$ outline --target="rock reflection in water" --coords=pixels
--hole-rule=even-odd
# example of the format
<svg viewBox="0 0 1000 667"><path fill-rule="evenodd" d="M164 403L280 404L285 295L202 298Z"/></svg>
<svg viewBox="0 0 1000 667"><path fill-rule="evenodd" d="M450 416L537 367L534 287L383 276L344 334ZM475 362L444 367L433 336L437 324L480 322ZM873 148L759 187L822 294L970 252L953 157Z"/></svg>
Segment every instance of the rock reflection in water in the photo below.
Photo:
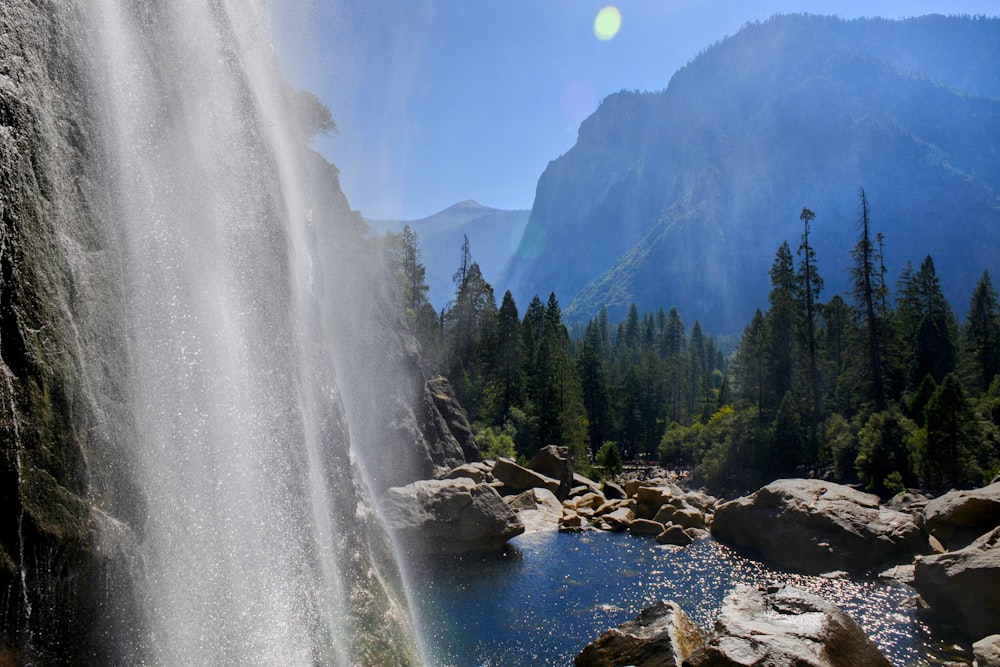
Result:
<svg viewBox="0 0 1000 667"><path fill-rule="evenodd" d="M742 558L721 544L706 539L683 549L659 547L652 541L627 535L592 532L579 534L539 533L514 538L511 549L504 555L466 556L422 567L423 577L415 583L414 603L425 608L423 634L436 664L463 667L473 665L515 667L572 664L574 656L603 631L633 618L640 611L660 599L676 601L698 625L710 630L724 597L739 582L749 584L788 583L828 599L853 616L894 665L926 664L933 649L929 632L918 620L911 600L915 591L902 584L871 580L833 579L776 572L754 561Z"/></svg>

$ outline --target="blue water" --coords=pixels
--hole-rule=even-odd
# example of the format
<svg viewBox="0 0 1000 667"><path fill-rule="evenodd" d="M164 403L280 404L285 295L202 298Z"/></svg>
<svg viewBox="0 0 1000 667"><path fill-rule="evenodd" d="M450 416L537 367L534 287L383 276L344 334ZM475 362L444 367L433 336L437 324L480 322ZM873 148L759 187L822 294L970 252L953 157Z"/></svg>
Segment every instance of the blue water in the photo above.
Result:
<svg viewBox="0 0 1000 667"><path fill-rule="evenodd" d="M468 556L425 564L418 568L413 600L421 612L421 630L434 667L529 667L570 665L582 648L604 631L630 619L659 599L676 601L698 625L710 630L725 595L738 583L761 585L777 582L790 583L834 602L856 619L894 665L901 666L927 664L926 657L936 651L929 631L915 616L912 587L877 581L832 580L777 572L739 556L712 540L703 540L683 549L659 546L651 539L602 532L572 533L551 532L516 537L505 555Z"/></svg>

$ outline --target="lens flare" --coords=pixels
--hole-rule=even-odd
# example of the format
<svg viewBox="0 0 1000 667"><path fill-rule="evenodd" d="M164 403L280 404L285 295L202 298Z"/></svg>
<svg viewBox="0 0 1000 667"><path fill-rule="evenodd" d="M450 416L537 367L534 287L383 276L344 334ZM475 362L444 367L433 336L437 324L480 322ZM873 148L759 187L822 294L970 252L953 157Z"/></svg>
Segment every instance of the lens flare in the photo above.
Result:
<svg viewBox="0 0 1000 667"><path fill-rule="evenodd" d="M621 14L617 7L609 5L601 9L596 16L594 23L594 32L597 38L603 41L608 41L616 36L621 26Z"/></svg>

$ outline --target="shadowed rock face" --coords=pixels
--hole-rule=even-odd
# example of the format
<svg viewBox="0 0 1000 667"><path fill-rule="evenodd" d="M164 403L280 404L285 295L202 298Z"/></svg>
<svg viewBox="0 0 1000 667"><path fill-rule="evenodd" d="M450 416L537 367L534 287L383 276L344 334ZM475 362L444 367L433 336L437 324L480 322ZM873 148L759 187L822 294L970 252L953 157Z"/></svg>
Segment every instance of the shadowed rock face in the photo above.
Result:
<svg viewBox="0 0 1000 667"><path fill-rule="evenodd" d="M1000 590L1000 526L980 537L962 550L923 557L916 559L913 585L939 616L948 623L956 625L975 639L1000 632L1000 599L995 593Z"/></svg>
<svg viewBox="0 0 1000 667"><path fill-rule="evenodd" d="M683 663L685 667L734 667L750 665L767 665L775 667L887 667L891 664L879 651L856 622L836 606L817 596L788 586L760 590L739 585L725 600L714 630L704 647L694 652Z"/></svg>
<svg viewBox="0 0 1000 667"><path fill-rule="evenodd" d="M96 165L98 120L86 103L88 74L79 53L82 11L76 2L32 2L12 0L0 4L0 419L0 591L0 644L14 648L20 661L50 664L61 662L136 663L143 655L136 639L143 620L132 582L138 567L136 544L142 537L145 503L132 478L128 442L133 435L127 410L125 336L122 296L116 277L122 265L105 219L110 208Z"/></svg>
<svg viewBox="0 0 1000 667"><path fill-rule="evenodd" d="M881 507L877 496L856 491L846 486L816 480L791 479L776 481L753 494L716 507L711 533L719 540L784 569L809 574L841 570L857 573L875 571L883 564L908 557L920 549L922 532L910 515Z"/></svg>
<svg viewBox="0 0 1000 667"><path fill-rule="evenodd" d="M1000 525L1000 483L995 483L985 487L971 490L952 491L927 502L923 513L925 530L951 550L962 548L984 533Z"/></svg>

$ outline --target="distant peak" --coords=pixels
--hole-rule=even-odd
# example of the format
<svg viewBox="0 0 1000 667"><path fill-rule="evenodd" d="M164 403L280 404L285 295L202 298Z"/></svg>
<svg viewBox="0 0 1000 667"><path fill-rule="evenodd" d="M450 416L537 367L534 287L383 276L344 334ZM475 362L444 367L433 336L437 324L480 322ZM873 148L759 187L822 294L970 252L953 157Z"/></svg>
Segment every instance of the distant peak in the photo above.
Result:
<svg viewBox="0 0 1000 667"><path fill-rule="evenodd" d="M457 209L455 208L470 209L479 209L486 208L474 200L470 199L455 204L449 208Z"/></svg>

